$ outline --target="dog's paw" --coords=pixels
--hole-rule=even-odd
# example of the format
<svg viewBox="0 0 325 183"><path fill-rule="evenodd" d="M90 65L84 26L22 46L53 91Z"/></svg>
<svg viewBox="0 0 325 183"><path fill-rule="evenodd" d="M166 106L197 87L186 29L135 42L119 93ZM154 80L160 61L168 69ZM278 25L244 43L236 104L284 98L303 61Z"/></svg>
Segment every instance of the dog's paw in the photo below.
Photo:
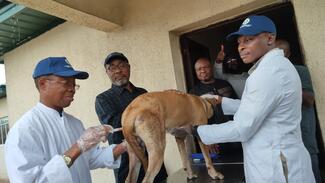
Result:
<svg viewBox="0 0 325 183"><path fill-rule="evenodd" d="M219 172L218 172L213 168L209 169L208 168L208 173L210 177L214 180L218 179L223 180L224 179L224 175Z"/></svg>
<svg viewBox="0 0 325 183"><path fill-rule="evenodd" d="M187 176L187 180L193 180L198 178L199 177L195 174L190 175L192 176Z"/></svg>

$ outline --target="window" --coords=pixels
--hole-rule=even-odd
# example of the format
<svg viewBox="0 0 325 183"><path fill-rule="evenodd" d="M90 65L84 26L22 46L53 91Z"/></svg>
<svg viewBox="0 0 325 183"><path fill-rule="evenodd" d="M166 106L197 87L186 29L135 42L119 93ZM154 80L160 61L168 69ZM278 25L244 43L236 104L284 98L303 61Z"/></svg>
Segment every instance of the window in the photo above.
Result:
<svg viewBox="0 0 325 183"><path fill-rule="evenodd" d="M5 117L0 118L0 144L4 144L7 136L7 134L9 130L8 116L7 118L7 116Z"/></svg>

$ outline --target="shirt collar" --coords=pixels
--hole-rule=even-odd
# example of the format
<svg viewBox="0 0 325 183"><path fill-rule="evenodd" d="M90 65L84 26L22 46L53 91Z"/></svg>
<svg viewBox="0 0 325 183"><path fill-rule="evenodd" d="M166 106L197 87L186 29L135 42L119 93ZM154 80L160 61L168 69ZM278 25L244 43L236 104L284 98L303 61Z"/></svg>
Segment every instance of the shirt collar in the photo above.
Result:
<svg viewBox="0 0 325 183"><path fill-rule="evenodd" d="M47 106L40 102L37 103L37 107L38 107L50 114L53 115L57 116L58 114L61 118L64 114L64 111L61 112L63 113L61 113L54 109Z"/></svg>
<svg viewBox="0 0 325 183"><path fill-rule="evenodd" d="M274 55L279 54L279 52L282 52L283 55L283 51L278 48L273 48L260 58L249 70L248 73L250 76L256 69L265 57L268 57Z"/></svg>
<svg viewBox="0 0 325 183"><path fill-rule="evenodd" d="M126 87L119 86L112 84L111 89L112 87L112 90L118 93L119 94L120 94L124 91L128 91L128 92L130 91L125 88ZM132 90L132 92L136 90L136 87L130 82L129 82L131 90Z"/></svg>

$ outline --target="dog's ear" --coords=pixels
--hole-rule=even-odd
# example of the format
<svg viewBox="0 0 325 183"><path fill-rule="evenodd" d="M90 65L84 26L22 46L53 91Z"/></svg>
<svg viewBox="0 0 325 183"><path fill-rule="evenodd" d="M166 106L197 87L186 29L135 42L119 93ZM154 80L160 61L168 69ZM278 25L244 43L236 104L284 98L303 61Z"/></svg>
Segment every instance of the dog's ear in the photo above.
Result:
<svg viewBox="0 0 325 183"><path fill-rule="evenodd" d="M217 103L213 101L214 99L201 98L205 112L206 112L207 118L209 118L213 116L214 112L214 104L212 103Z"/></svg>

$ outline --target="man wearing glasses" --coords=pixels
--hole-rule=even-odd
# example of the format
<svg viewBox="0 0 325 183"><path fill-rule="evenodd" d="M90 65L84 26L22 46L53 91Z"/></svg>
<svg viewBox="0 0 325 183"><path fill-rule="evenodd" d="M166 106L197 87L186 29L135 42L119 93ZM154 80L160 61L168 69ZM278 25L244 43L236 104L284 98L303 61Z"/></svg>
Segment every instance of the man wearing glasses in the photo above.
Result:
<svg viewBox="0 0 325 183"><path fill-rule="evenodd" d="M89 128L85 130L80 120L65 112L63 109L69 106L73 100L75 92L79 87L75 82L76 79L88 79L88 72L78 71L74 70L65 57L49 57L39 62L36 66L33 76L36 87L40 94L40 99L38 104L22 116L15 124L10 131L5 146L5 158L10 182L28 182L87 183L91 182L90 170L98 168L118 168L120 164L120 155L126 151L125 144L112 145L105 148L99 148L97 144L101 141L105 141L108 134L112 132L112 127L108 125L102 125Z"/></svg>
<svg viewBox="0 0 325 183"><path fill-rule="evenodd" d="M130 103L138 96L142 94L148 92L142 88L136 87L129 81L130 75L130 66L127 58L121 53L117 52L113 52L107 56L104 62L104 66L107 74L110 79L112 84L111 88L98 95L96 98L95 107L98 117L102 124L108 124L116 128L121 128L121 117L123 112L128 105ZM121 164L120 168L114 170L115 177L116 183L124 183L126 178L128 174L128 156L127 152L122 154ZM108 140L110 144L121 143L124 139L122 132L121 131L113 134L108 134ZM167 177L166 169L163 165L161 169L156 177L154 182L160 182L164 181ZM142 166L138 176L138 182L141 182L144 176L144 170Z"/></svg>

